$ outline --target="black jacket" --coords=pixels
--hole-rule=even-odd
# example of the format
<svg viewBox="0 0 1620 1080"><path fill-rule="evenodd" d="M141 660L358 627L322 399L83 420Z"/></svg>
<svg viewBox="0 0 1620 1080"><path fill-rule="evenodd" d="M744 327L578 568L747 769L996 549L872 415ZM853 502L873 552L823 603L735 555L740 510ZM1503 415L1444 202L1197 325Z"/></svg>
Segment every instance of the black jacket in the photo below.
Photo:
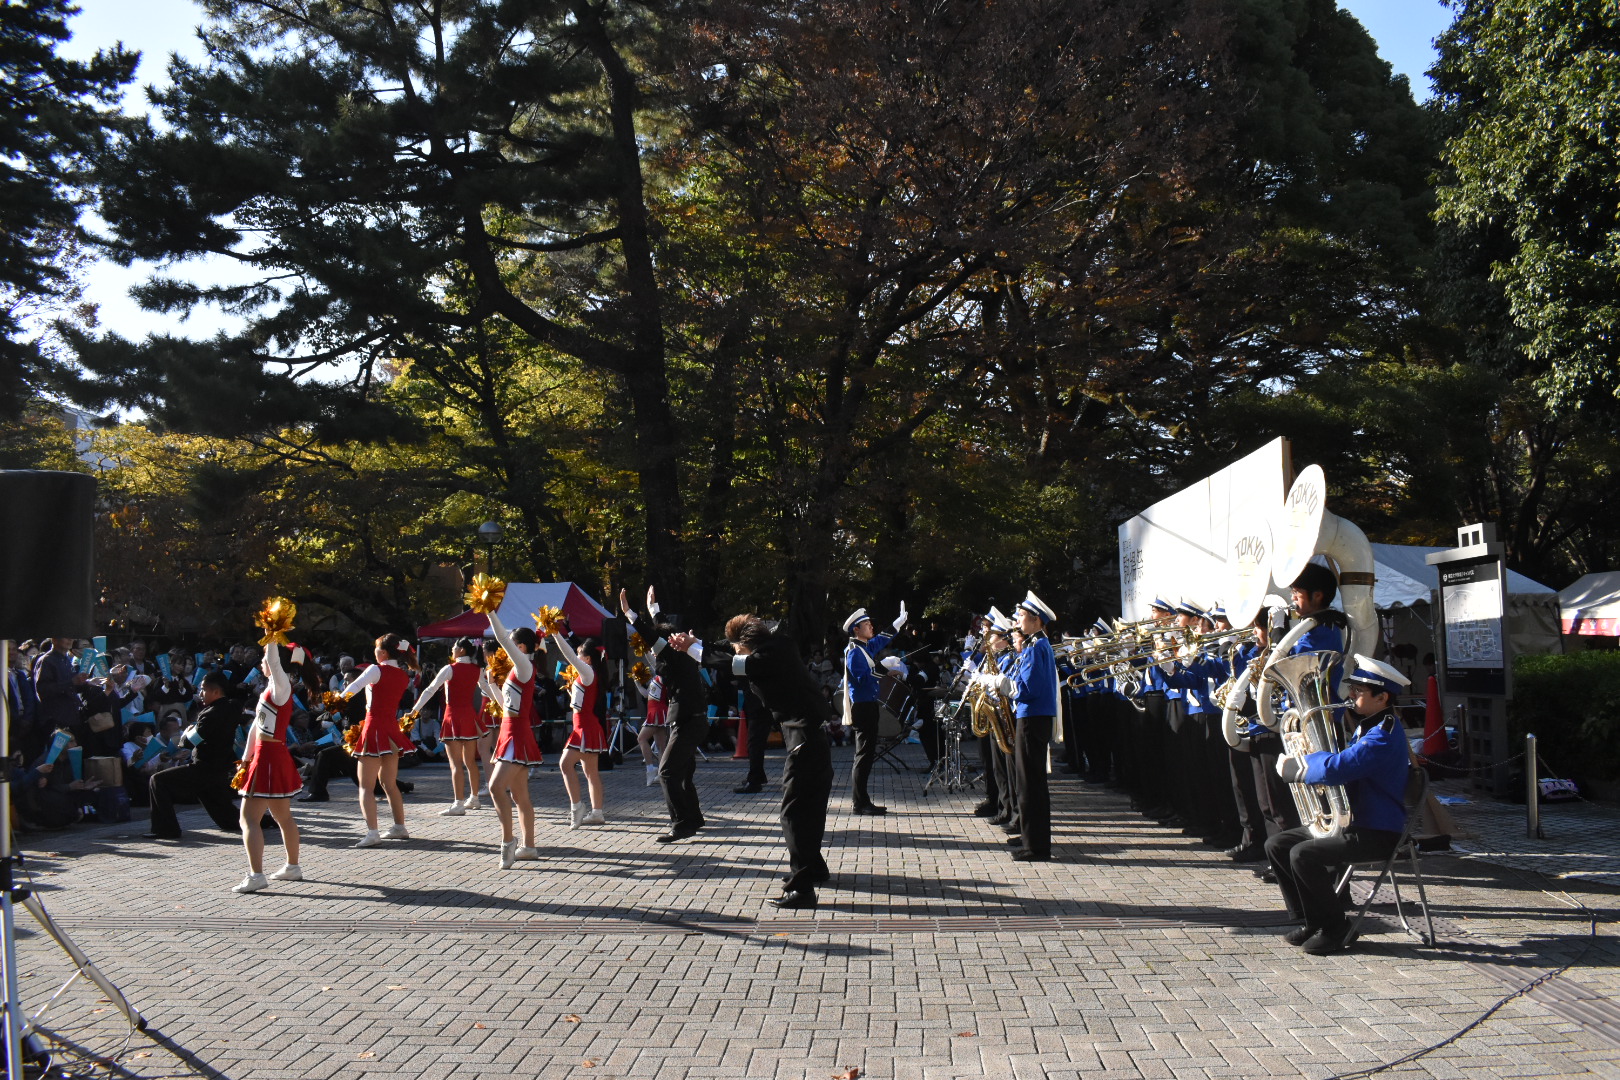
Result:
<svg viewBox="0 0 1620 1080"><path fill-rule="evenodd" d="M707 689L702 677L700 664L687 654L667 644L654 655L655 673L662 678L666 702L680 703L684 712L695 712L699 715L706 713ZM638 613L634 626L635 631L652 648L661 638L655 624L647 615Z"/></svg>
<svg viewBox="0 0 1620 1080"><path fill-rule="evenodd" d="M194 749L193 762L200 768L210 770L228 770L234 767L236 759L234 743L237 729L244 717L241 702L228 696L219 698L201 710L195 720L203 741Z"/></svg>
<svg viewBox="0 0 1620 1080"><path fill-rule="evenodd" d="M797 721L820 724L832 721L832 712L819 685L804 663L794 642L779 633L774 633L743 659L742 672L750 681L756 694L780 723Z"/></svg>

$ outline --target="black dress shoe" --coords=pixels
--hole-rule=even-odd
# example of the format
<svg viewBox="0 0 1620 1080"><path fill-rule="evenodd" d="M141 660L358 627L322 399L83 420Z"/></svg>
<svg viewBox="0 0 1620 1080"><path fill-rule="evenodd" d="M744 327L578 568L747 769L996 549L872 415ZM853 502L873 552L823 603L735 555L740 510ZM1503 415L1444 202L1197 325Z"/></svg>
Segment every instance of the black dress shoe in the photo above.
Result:
<svg viewBox="0 0 1620 1080"><path fill-rule="evenodd" d="M812 889L785 890L780 897L771 898L768 902L780 909L814 909L817 905L816 895Z"/></svg>
<svg viewBox="0 0 1620 1080"><path fill-rule="evenodd" d="M401 793L410 793L414 792L414 782L396 781L396 785Z"/></svg>
<svg viewBox="0 0 1620 1080"><path fill-rule="evenodd" d="M143 833L143 839L150 840L158 840L177 841L181 839L180 835L159 834L152 832Z"/></svg>
<svg viewBox="0 0 1620 1080"><path fill-rule="evenodd" d="M1334 929L1323 929L1317 931L1301 946L1306 953L1314 955L1327 955L1340 951L1349 945L1353 939L1351 924L1347 920L1342 926Z"/></svg>
<svg viewBox="0 0 1620 1080"><path fill-rule="evenodd" d="M1019 862L1042 861L1051 861L1052 857L1050 853L1040 853L1023 850L1017 850L1012 855L1012 859Z"/></svg>
<svg viewBox="0 0 1620 1080"><path fill-rule="evenodd" d="M296 800L301 802L308 801L321 802L330 801L329 795L325 794L317 794L310 792L306 792L297 796Z"/></svg>
<svg viewBox="0 0 1620 1080"><path fill-rule="evenodd" d="M975 807L973 812L975 816L988 818L994 816L996 812L996 807L991 802L982 802Z"/></svg>
<svg viewBox="0 0 1620 1080"><path fill-rule="evenodd" d="M1268 865L1262 869L1257 869L1256 874L1257 878L1264 883L1273 884L1277 884L1277 878L1275 869Z"/></svg>
<svg viewBox="0 0 1620 1080"><path fill-rule="evenodd" d="M690 837L696 834L697 830L674 830L656 837L655 842L662 844L667 844L676 842Z"/></svg>
<svg viewBox="0 0 1620 1080"><path fill-rule="evenodd" d="M887 810L885 806L878 805L874 803L857 804L853 808L853 814L864 816L880 816L886 814Z"/></svg>
<svg viewBox="0 0 1620 1080"><path fill-rule="evenodd" d="M760 793L763 789L762 785L755 783L745 783L745 784L734 788L734 793L745 794Z"/></svg>
<svg viewBox="0 0 1620 1080"><path fill-rule="evenodd" d="M1016 836L1009 837L1006 842L1009 847L1016 849L1021 849L1023 845L1022 835Z"/></svg>
<svg viewBox="0 0 1620 1080"><path fill-rule="evenodd" d="M1284 939L1287 944L1298 947L1302 946L1318 932L1318 928L1306 924L1291 931L1284 935Z"/></svg>
<svg viewBox="0 0 1620 1080"><path fill-rule="evenodd" d="M1007 816L998 814L988 819L990 824L1000 826L1005 826L1011 819Z"/></svg>
<svg viewBox="0 0 1620 1080"><path fill-rule="evenodd" d="M1243 863L1250 863L1264 861L1267 857L1263 845L1256 845L1233 848L1227 853L1234 862Z"/></svg>

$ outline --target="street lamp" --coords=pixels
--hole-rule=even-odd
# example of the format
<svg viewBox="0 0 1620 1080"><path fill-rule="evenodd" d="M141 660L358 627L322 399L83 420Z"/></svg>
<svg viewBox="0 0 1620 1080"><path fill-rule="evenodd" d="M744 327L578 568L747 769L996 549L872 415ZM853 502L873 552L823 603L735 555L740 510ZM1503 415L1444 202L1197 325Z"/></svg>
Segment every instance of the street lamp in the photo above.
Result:
<svg viewBox="0 0 1620 1080"><path fill-rule="evenodd" d="M493 557L495 548L502 538L502 528L496 521L490 520L481 524L477 530L478 540L486 547L486 572L494 576L494 566Z"/></svg>

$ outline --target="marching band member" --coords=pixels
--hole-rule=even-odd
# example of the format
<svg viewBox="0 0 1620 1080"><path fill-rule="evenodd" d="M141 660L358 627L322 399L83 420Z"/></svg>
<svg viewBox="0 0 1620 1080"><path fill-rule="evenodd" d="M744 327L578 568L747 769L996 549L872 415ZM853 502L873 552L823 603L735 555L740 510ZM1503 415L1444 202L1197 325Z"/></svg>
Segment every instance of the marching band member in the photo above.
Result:
<svg viewBox="0 0 1620 1080"><path fill-rule="evenodd" d="M843 628L849 638L843 657L843 694L845 725L854 727L855 749L851 778L854 813L858 815L880 815L886 813L886 807L875 804L869 796L868 781L877 756L877 734L879 722L879 680L875 672L875 658L891 643L893 635L875 635L873 623L865 608L859 608L844 621ZM891 626L897 635L909 617L902 601L899 615Z"/></svg>
<svg viewBox="0 0 1620 1080"><path fill-rule="evenodd" d="M821 851L833 774L826 725L832 720L832 710L789 635L771 629L757 615L743 614L728 620L724 634L735 650L730 664L733 675L749 678L756 694L781 725L787 754L782 773L781 821L791 864L782 895L769 901L780 909L813 909L817 903L815 886L829 880L830 872Z"/></svg>
<svg viewBox="0 0 1620 1080"><path fill-rule="evenodd" d="M281 666L281 646L272 640L266 645L261 669L268 683L260 697L248 735L243 776L237 788L241 795L240 823L250 871L233 892L250 893L265 889L269 882L262 869L265 843L262 821L267 811L279 827L286 855L285 863L270 878L281 881L301 881L299 862L300 836L290 810L290 800L302 790L302 779L288 749L285 737L294 707L292 683ZM294 669L302 667L306 658L303 648L294 645L289 656Z"/></svg>
<svg viewBox="0 0 1620 1080"><path fill-rule="evenodd" d="M1404 727L1391 707L1395 696L1411 681L1391 665L1357 654L1349 682L1352 708L1357 724L1353 739L1342 752L1280 757L1276 770L1285 783L1326 784L1346 787L1351 807L1351 822L1338 836L1316 839L1303 827L1278 833L1264 847L1290 915L1304 924L1284 936L1286 941L1318 956L1332 953L1349 945L1351 927L1335 885L1335 868L1354 862L1386 859L1395 848L1406 821L1404 793L1410 761Z"/></svg>
<svg viewBox="0 0 1620 1080"><path fill-rule="evenodd" d="M570 806L569 828L576 829L583 825L605 825L604 794L599 771L598 755L607 752L607 738L599 715L603 681L598 676L602 653L601 646L593 639L584 639L577 654L558 630L550 634L552 641L574 673L570 688L570 705L573 715L573 727L558 764ZM589 802L581 796L578 776L573 768L577 762L583 766Z"/></svg>
<svg viewBox="0 0 1620 1080"><path fill-rule="evenodd" d="M990 824L1000 826L1016 836L1020 832L1016 823L1017 805L1017 787L1010 753L1003 751L992 733L985 736L981 743L981 760L985 760L987 775L987 792L993 787L997 797L996 811L989 819ZM993 661L1000 676L1010 676L1016 666L1017 654L1012 647L1012 624L1006 616L993 607L984 637L986 651ZM988 686L991 693L999 693L998 684Z"/></svg>
<svg viewBox="0 0 1620 1080"><path fill-rule="evenodd" d="M363 848L375 847L384 839L410 839L405 823L405 806L396 780L400 755L415 748L399 726L399 703L411 680L405 669L420 670L408 642L392 632L378 637L374 644L375 663L348 685L343 694L346 701L362 691L366 693L366 713L361 725L359 744L354 752L358 769L359 799L367 831L353 846ZM393 823L386 831L379 833L375 787L380 783L388 799Z"/></svg>
<svg viewBox="0 0 1620 1080"><path fill-rule="evenodd" d="M481 786L477 747L486 730L480 696L482 671L477 662L478 648L471 639L462 637L452 645L452 662L442 666L419 697L412 714L418 713L442 688L444 692L440 738L447 749L454 798L450 806L440 812L440 816L461 816L477 805L477 794Z"/></svg>
<svg viewBox="0 0 1620 1080"><path fill-rule="evenodd" d="M621 612L652 651L655 670L662 689L669 734L658 761L657 775L664 791L670 822L669 830L655 838L657 843L673 843L696 834L705 824L695 783L696 758L708 731L707 690L701 666L704 658L703 642L663 619L653 587L648 587L648 613L644 616L630 609L626 590L620 593ZM653 710L649 702L649 724Z"/></svg>
<svg viewBox="0 0 1620 1080"><path fill-rule="evenodd" d="M1058 703L1058 683L1055 659L1044 629L1055 617L1055 613L1030 590L1018 606L1019 627L1025 638L1013 676L976 676L980 679L1001 679L996 687L1016 700L1016 741L1014 757L1014 774L1018 789L1017 802L1021 836L1015 840L1015 861L1048 861L1051 857L1051 825L1046 760Z"/></svg>
<svg viewBox="0 0 1620 1080"><path fill-rule="evenodd" d="M484 678L485 693L501 704L501 720L489 773L488 789L500 819L502 839L499 861L502 869L510 869L516 861L531 861L538 858L533 807L529 791L530 769L544 761L533 734L533 698L536 680L534 654L539 638L528 626L509 631L494 611L488 613L491 632L510 660L511 668L498 688L490 682L487 669ZM518 818L514 829L514 809Z"/></svg>

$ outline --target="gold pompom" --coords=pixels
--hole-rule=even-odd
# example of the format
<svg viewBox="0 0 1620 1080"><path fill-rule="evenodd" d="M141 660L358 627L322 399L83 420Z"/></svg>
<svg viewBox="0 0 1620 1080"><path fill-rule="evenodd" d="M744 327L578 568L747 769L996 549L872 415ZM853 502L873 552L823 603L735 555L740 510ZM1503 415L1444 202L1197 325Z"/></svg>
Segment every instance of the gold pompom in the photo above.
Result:
<svg viewBox="0 0 1620 1080"><path fill-rule="evenodd" d="M574 684L577 674L573 668L570 667L558 675L557 681L560 689L564 692L570 692Z"/></svg>
<svg viewBox="0 0 1620 1080"><path fill-rule="evenodd" d="M401 734L409 736L415 724L416 718L416 714L412 712L404 715L399 718L399 725Z"/></svg>
<svg viewBox="0 0 1620 1080"><path fill-rule="evenodd" d="M230 783L232 789L238 791L242 791L246 783L248 770L246 761L240 760L236 762L236 770Z"/></svg>
<svg viewBox="0 0 1620 1080"><path fill-rule="evenodd" d="M321 695L321 705L327 712L339 712L347 701L347 696L328 690Z"/></svg>
<svg viewBox="0 0 1620 1080"><path fill-rule="evenodd" d="M488 672L491 679L498 686L506 679L513 669L513 662L503 647L488 658Z"/></svg>
<svg viewBox="0 0 1620 1080"><path fill-rule="evenodd" d="M361 735L361 725L355 724L345 730L343 741L344 749L352 756L357 756L359 751Z"/></svg>
<svg viewBox="0 0 1620 1080"><path fill-rule="evenodd" d="M543 606L533 617L537 626L543 634L548 635L559 632L566 626L567 618L561 609L550 606Z"/></svg>
<svg viewBox="0 0 1620 1080"><path fill-rule="evenodd" d="M652 673L646 664L639 661L632 666L630 674L633 680L639 683L648 683L652 677Z"/></svg>
<svg viewBox="0 0 1620 1080"><path fill-rule="evenodd" d="M638 632L632 632L628 640L629 648L634 654L643 656L649 654L649 648L644 638Z"/></svg>
<svg viewBox="0 0 1620 1080"><path fill-rule="evenodd" d="M481 614L488 615L498 611L504 599L508 583L485 573L478 573L474 577L465 597L465 602L472 611Z"/></svg>
<svg viewBox="0 0 1620 1080"><path fill-rule="evenodd" d="M293 623L296 616L296 605L289 599L280 596L267 599L255 615L254 620L255 625L265 632L265 636L259 640L258 644L265 647L273 645L290 645L288 634L293 628Z"/></svg>

